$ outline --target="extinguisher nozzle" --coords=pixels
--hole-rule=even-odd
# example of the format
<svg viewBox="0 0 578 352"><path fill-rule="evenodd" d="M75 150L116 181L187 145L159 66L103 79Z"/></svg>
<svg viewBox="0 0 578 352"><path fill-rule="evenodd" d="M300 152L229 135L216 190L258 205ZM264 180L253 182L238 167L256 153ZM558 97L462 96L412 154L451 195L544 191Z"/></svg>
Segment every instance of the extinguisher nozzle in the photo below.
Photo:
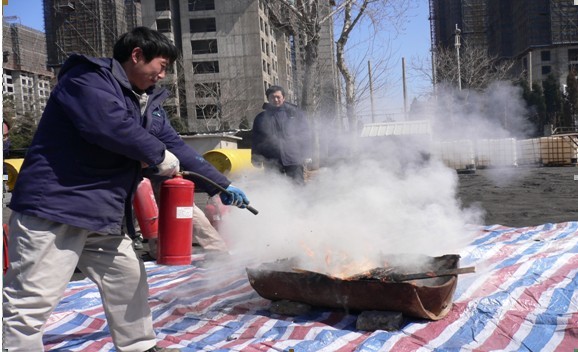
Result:
<svg viewBox="0 0 578 352"><path fill-rule="evenodd" d="M182 171L179 173L183 176L190 176L199 178L211 184L221 191L226 193L230 193L227 190L213 181L204 176L194 172L188 171ZM259 213L256 209L252 207L247 204L245 204L245 208L255 215Z"/></svg>
<svg viewBox="0 0 578 352"><path fill-rule="evenodd" d="M257 215L259 213L256 209L251 206L247 205L246 208L248 210L255 215Z"/></svg>

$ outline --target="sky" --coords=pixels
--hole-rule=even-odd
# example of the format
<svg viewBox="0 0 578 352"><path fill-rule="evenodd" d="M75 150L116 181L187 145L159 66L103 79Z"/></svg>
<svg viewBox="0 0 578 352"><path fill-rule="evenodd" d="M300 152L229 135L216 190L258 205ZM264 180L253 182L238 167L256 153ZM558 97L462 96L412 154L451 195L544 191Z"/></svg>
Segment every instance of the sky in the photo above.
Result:
<svg viewBox="0 0 578 352"><path fill-rule="evenodd" d="M430 24L428 18L429 7L427 0L415 0L416 6L409 11L403 27L396 33L388 32L383 35L384 40L390 40L390 51L387 55L391 56L388 65L388 83L385 90L374 94L374 110L377 115L376 122L383 120L387 117L396 119L404 110L402 70L402 56L405 60L407 100L406 100L408 108L414 98L419 98L427 91L431 85L427 77L412 67L429 60L431 43L430 38ZM44 32L44 24L42 4L42 0L8 0L8 5L4 6L4 16L18 16L13 21ZM370 116L368 103L360 105L361 115Z"/></svg>

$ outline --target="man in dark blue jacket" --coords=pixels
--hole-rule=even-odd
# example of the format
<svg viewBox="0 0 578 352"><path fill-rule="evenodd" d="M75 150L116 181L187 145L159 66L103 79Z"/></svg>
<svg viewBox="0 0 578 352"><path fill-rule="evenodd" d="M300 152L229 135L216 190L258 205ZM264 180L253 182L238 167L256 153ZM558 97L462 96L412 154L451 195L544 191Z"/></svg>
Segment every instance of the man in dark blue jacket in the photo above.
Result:
<svg viewBox="0 0 578 352"><path fill-rule="evenodd" d="M131 239L121 230L123 219L129 215L135 189L142 177L142 167L153 167L159 176L172 177L181 167L202 174L230 192L221 194L224 204L244 207L248 202L247 197L195 151L186 145L171 126L161 105L168 96L168 91L155 85L165 76L167 67L176 61L178 50L163 34L140 26L120 37L114 48L114 59L94 58L74 54L64 63L20 172L9 207L13 210L9 224L9 249L10 267L4 278L3 305L4 327L4 349L11 351L43 351L42 333L44 324L59 301L76 267L97 284L101 294L109 329L117 352L170 351L157 347L148 300L148 285L144 265L133 249ZM195 184L213 195L220 191L214 186L201 180Z"/></svg>
<svg viewBox="0 0 578 352"><path fill-rule="evenodd" d="M298 184L304 184L304 164L311 162L311 132L306 118L298 107L285 101L285 92L281 86L272 86L265 91L269 103L263 105L264 110L255 117L252 130L252 163L256 167L263 165L265 169L277 171L290 177Z"/></svg>

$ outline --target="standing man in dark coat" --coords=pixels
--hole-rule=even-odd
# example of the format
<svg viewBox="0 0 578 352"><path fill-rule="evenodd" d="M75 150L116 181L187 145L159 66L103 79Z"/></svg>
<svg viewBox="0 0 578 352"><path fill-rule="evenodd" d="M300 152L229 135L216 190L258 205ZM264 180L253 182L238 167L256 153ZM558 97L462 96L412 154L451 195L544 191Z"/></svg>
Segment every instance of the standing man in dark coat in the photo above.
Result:
<svg viewBox="0 0 578 352"><path fill-rule="evenodd" d="M266 92L268 103L263 104L264 111L258 114L254 121L252 132L252 162L254 166L259 167L263 165L265 169L278 171L290 177L298 184L304 184L304 164L311 162L312 144L312 137L308 122L302 111L296 106L285 101L285 90L279 86L271 86Z"/></svg>
<svg viewBox="0 0 578 352"><path fill-rule="evenodd" d="M207 162L193 149L186 145L171 126L162 105L169 95L168 91L156 85L179 55L177 49L164 34L139 26L120 37L114 47L114 58L95 58L74 54L64 64L59 74L58 84L53 89L18 177L9 207L13 210L9 223L9 252L10 266L4 278L3 301L4 349L11 352L43 351L42 335L46 321L58 303L76 267L98 286L109 330L117 352L174 351L178 349L158 348L149 305L147 275L143 263L133 249L131 238L121 230L124 219L132 220L130 209L137 185L142 179L142 167L152 167L159 176L170 177L179 171L180 166L203 175L228 190L230 194L220 193L224 204L242 207L249 202L241 190L230 185L230 181ZM219 193L219 189L201 181L196 184L212 195Z"/></svg>

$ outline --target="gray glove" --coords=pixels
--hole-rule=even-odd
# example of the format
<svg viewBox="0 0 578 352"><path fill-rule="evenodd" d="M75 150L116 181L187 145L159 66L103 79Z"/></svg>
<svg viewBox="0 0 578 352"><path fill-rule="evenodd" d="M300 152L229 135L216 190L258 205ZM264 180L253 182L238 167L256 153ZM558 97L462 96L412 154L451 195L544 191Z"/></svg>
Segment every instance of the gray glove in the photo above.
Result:
<svg viewBox="0 0 578 352"><path fill-rule="evenodd" d="M177 157L172 153L168 150L165 150L164 157L163 161L160 164L156 165L157 172L155 174L160 176L171 177L175 175L176 173L180 171L180 163Z"/></svg>

